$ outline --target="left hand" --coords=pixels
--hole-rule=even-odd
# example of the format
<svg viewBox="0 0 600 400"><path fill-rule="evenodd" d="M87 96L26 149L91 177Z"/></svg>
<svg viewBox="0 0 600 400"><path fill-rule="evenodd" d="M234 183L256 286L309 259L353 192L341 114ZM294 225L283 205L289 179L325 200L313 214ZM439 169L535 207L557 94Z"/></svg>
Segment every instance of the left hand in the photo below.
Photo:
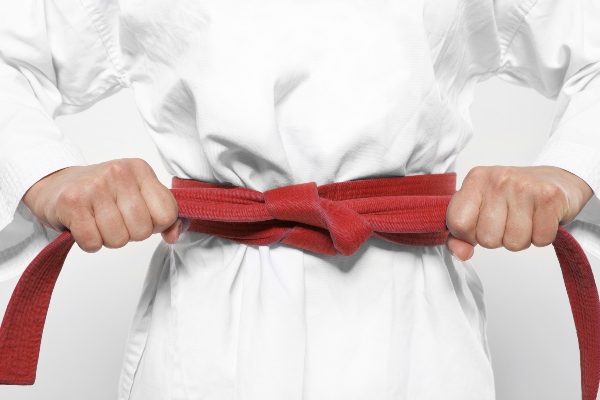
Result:
<svg viewBox="0 0 600 400"><path fill-rule="evenodd" d="M457 258L464 261L472 257L476 245L492 249L502 246L511 251L518 251L528 248L532 244L538 247L547 246L555 240L559 224L565 225L573 221L594 193L587 183L577 176L561 168L549 166L516 167L504 166L479 166L470 170L463 182L461 189L454 194L447 209L446 223L450 233L446 245Z"/></svg>

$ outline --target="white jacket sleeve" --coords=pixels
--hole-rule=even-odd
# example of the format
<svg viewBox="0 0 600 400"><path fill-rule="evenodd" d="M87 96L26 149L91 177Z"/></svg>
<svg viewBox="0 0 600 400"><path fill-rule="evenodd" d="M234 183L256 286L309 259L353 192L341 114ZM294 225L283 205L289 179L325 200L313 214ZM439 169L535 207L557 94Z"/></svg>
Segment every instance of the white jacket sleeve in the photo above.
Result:
<svg viewBox="0 0 600 400"><path fill-rule="evenodd" d="M498 77L512 83L533 88L546 97L556 100L549 138L533 164L555 166L568 171L580 177L593 189L594 195L576 219L564 228L571 232L585 249L596 257L600 257L600 0L495 0L499 31L505 29L509 40L496 73Z"/></svg>
<svg viewBox="0 0 600 400"><path fill-rule="evenodd" d="M0 282L20 274L37 253L59 233L42 225L29 211L21 200L26 191L38 180L51 173L69 166L86 165L86 161L78 148L61 133L53 119L58 115L77 112L86 109L99 100L119 90L123 85L116 45L116 24L111 23L112 0L105 0L106 7L101 10L78 0L21 0L3 2L0 6Z"/></svg>

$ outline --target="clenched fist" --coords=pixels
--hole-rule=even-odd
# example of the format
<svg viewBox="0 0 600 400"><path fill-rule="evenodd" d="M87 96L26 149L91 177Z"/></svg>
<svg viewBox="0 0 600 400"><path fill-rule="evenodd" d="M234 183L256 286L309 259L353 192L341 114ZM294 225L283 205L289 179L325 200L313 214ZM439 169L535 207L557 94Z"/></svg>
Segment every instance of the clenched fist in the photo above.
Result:
<svg viewBox="0 0 600 400"><path fill-rule="evenodd" d="M565 225L573 221L594 193L587 183L577 176L560 168L549 166L517 167L494 166L473 168L464 179L461 189L454 194L447 209L446 223L450 233L446 245L458 258L464 261L472 257L476 245L492 249L502 246L511 251L518 251L528 248L532 244L538 247L549 245L555 240L559 224Z"/></svg>
<svg viewBox="0 0 600 400"><path fill-rule="evenodd" d="M174 243L188 224L178 218L177 204L170 190L160 183L151 167L142 159L121 159L88 166L76 166L65 168L47 176L35 183L23 197L23 201L37 218L41 220L45 225L58 231L69 229L78 245L86 252L97 252L103 245L109 248L119 248L131 241L141 241L156 233L160 232L167 243Z"/></svg>

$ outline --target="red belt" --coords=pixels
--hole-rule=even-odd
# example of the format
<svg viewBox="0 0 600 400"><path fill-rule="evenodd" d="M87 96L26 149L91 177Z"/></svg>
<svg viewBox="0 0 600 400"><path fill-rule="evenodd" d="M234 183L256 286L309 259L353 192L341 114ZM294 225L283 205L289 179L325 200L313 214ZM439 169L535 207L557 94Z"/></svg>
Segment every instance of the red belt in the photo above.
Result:
<svg viewBox="0 0 600 400"><path fill-rule="evenodd" d="M173 178L173 192L178 204L179 216L192 219L190 230L214 235L250 245L266 245L277 242L328 255L351 255L368 239L372 236L403 245L418 246L444 245L449 232L446 226L446 209L456 187L456 173L448 173L348 181L317 186L314 182L274 188L263 193L252 189ZM29 385L34 384L43 328L52 291L66 257L74 242L70 232L65 231L46 247L31 263L21 277L11 297L0 331L0 384ZM559 227L553 245L561 267L575 323L579 345L583 400L595 400L600 378L600 304L592 270L585 254L577 242L565 228Z"/></svg>

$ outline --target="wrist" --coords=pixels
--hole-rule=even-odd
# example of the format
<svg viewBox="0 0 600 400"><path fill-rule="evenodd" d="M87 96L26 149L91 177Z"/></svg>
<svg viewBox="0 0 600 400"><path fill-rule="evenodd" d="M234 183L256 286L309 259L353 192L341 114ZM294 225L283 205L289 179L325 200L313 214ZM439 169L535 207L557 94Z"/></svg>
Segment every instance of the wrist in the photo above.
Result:
<svg viewBox="0 0 600 400"><path fill-rule="evenodd" d="M54 178L58 176L60 172L72 167L66 167L53 172L47 175L40 179L31 186L25 193L22 198L22 201L32 214L43 221L44 221L44 217L40 213L38 210L39 208L37 205L42 195L46 190L46 188Z"/></svg>
<svg viewBox="0 0 600 400"><path fill-rule="evenodd" d="M565 194L568 203L568 213L560 224L562 225L566 225L574 220L594 194L593 190L588 183L577 175L569 171L559 167L552 166L553 171L560 180L562 189Z"/></svg>
<svg viewBox="0 0 600 400"><path fill-rule="evenodd" d="M567 180L569 180L576 189L577 193L580 194L581 209L589 201L594 194L593 190L586 181L581 178L577 175L567 170L561 168L555 167L564 175Z"/></svg>

